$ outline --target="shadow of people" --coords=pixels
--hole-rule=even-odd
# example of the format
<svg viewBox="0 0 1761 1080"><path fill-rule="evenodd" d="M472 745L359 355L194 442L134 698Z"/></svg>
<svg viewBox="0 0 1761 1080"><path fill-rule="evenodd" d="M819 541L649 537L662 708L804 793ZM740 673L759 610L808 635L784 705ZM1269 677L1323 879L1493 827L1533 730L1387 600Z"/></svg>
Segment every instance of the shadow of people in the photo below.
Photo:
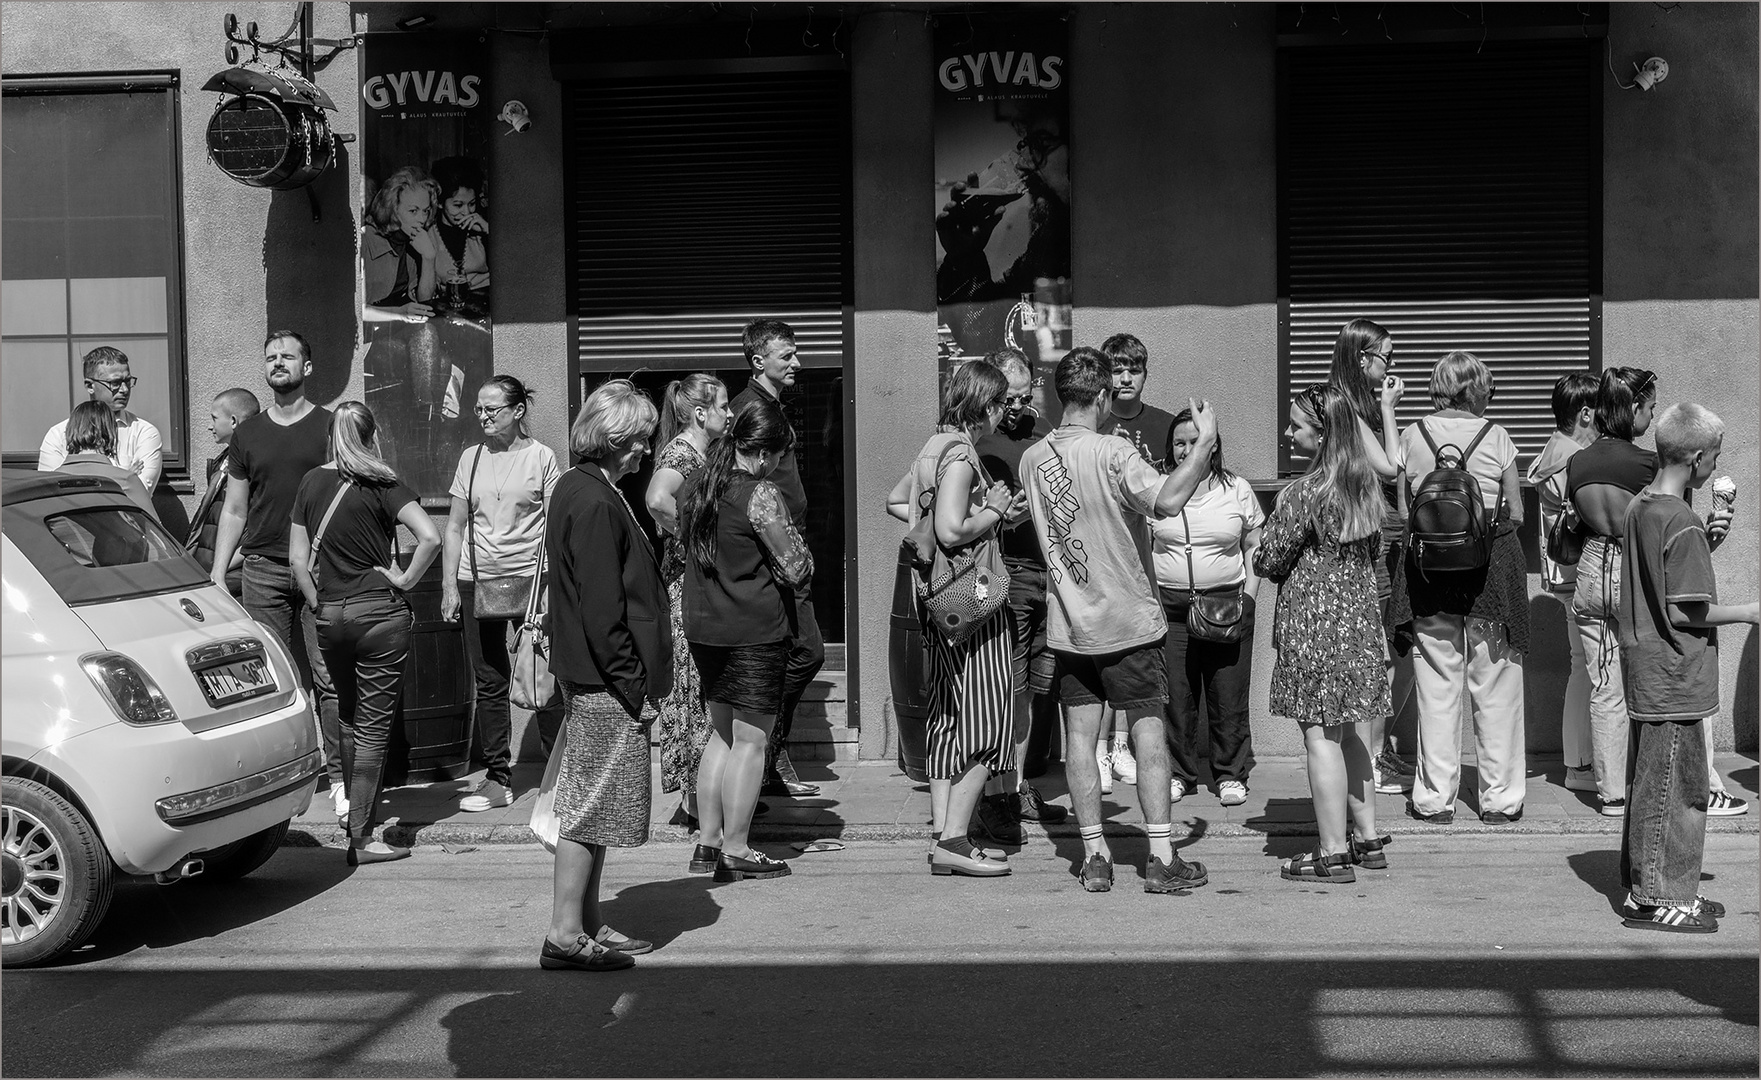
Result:
<svg viewBox="0 0 1761 1080"><path fill-rule="evenodd" d="M719 919L722 908L710 894L717 886L708 873L648 882L623 888L614 896L602 900L601 909L606 922L623 934L652 941L660 950L685 933L714 925Z"/></svg>
<svg viewBox="0 0 1761 1080"><path fill-rule="evenodd" d="M1612 911L1618 914L1627 892L1620 875L1620 850L1616 847L1612 849L1595 849L1566 857L1568 864L1579 879L1605 897Z"/></svg>

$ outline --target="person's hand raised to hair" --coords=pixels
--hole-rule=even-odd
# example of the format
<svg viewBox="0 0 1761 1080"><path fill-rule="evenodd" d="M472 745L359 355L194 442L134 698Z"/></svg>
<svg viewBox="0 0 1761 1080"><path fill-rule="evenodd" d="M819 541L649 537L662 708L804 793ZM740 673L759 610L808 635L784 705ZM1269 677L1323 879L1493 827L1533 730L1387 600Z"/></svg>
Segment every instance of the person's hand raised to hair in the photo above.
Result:
<svg viewBox="0 0 1761 1080"><path fill-rule="evenodd" d="M1218 423L1216 413L1208 401L1189 397L1189 407L1198 436L1199 443L1213 446L1218 435Z"/></svg>

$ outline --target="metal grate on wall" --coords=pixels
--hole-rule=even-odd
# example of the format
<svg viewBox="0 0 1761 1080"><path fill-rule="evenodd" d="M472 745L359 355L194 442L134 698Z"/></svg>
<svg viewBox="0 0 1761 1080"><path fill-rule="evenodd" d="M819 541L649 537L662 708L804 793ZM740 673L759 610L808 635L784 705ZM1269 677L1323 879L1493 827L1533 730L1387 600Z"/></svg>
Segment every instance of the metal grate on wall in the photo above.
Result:
<svg viewBox="0 0 1761 1080"><path fill-rule="evenodd" d="M1471 350L1490 366L1498 389L1486 416L1508 428L1524 459L1538 451L1553 428L1549 394L1560 374L1600 368L1600 103L1592 40L1451 44L1302 47L1280 49L1279 229L1280 233L1280 376L1287 395L1326 378L1334 339L1345 322L1362 315L1385 325L1395 337L1396 372L1409 382L1401 424L1432 411L1427 390L1431 367L1448 350ZM1290 470L1290 448L1281 442L1281 465Z"/></svg>
<svg viewBox="0 0 1761 1080"><path fill-rule="evenodd" d="M851 299L848 75L842 71L813 70L597 80L569 84L571 279L579 373L741 368L740 329L753 317L776 317L792 323L805 367L841 367L846 349L844 312Z"/></svg>

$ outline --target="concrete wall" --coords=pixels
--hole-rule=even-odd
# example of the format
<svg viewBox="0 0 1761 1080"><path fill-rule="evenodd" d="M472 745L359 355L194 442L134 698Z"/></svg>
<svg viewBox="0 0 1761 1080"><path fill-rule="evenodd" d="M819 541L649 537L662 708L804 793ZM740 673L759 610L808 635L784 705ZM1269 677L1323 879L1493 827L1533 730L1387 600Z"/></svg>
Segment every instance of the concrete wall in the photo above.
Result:
<svg viewBox="0 0 1761 1080"><path fill-rule="evenodd" d="M1618 90L1610 79L1604 102L1605 251L1604 364L1647 367L1658 372L1660 404L1696 400L1723 417L1727 430L1720 467L1739 484L1738 515L1729 539L1714 556L1722 599L1744 603L1761 595L1757 538L1761 526L1761 455L1756 436L1761 429L1761 285L1760 150L1757 125L1757 6L1689 3L1664 11L1653 5L1611 4L1610 31L1615 67L1625 78L1633 63L1654 55L1669 61L1670 77L1651 92ZM1720 631L1723 714L1715 727L1719 747L1757 748L1757 630L1736 625Z"/></svg>

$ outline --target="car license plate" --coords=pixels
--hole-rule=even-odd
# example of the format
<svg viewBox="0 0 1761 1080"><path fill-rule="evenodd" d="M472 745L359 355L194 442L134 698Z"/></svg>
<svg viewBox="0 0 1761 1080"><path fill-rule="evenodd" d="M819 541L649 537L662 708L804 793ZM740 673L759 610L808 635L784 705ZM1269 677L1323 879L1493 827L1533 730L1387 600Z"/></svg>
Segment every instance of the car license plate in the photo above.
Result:
<svg viewBox="0 0 1761 1080"><path fill-rule="evenodd" d="M197 672L198 680L211 706L220 707L272 692L275 688L275 682L266 660L260 657L246 657Z"/></svg>

